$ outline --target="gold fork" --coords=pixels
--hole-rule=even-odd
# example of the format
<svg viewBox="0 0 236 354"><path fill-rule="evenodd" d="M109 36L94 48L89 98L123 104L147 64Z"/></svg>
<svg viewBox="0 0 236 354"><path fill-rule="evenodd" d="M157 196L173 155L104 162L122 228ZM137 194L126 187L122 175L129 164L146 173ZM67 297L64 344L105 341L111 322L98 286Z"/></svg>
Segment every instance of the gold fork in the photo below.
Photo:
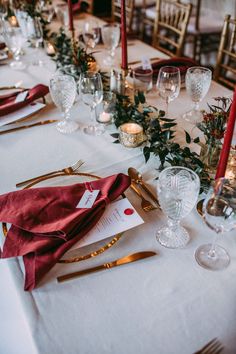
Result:
<svg viewBox="0 0 236 354"><path fill-rule="evenodd" d="M71 174L77 172L78 170L84 162L82 160L78 160L76 163L70 166L64 168L60 170L53 171L46 174L29 179L16 184L16 187L20 187L24 185L32 182L40 178L50 176L59 173L63 172L66 174Z"/></svg>
<svg viewBox="0 0 236 354"><path fill-rule="evenodd" d="M131 187L141 199L141 205L142 209L146 212L156 209L158 208L155 206L149 201L145 199L140 191L137 186L133 183L131 183L130 187Z"/></svg>
<svg viewBox="0 0 236 354"><path fill-rule="evenodd" d="M213 339L198 351L193 354L218 354L222 352L224 348L221 342L216 338Z"/></svg>

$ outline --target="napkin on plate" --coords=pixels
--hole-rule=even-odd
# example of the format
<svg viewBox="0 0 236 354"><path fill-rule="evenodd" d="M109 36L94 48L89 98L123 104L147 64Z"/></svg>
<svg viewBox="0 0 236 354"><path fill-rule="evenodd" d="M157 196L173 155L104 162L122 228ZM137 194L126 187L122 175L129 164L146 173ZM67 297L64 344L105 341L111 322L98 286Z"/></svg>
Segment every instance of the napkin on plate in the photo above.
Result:
<svg viewBox="0 0 236 354"><path fill-rule="evenodd" d="M121 195L130 186L130 178L123 174L117 174L98 180L87 183L75 184L70 186L58 187L51 187L28 189L8 193L0 196L0 221L12 224L9 230L4 243L0 258L6 258L19 256L23 256L25 271L25 290L33 290L43 276L48 272L69 248L70 248L89 231L93 228L104 212L106 205ZM98 190L100 191L91 209L77 208L77 205L86 190Z"/></svg>
<svg viewBox="0 0 236 354"><path fill-rule="evenodd" d="M188 68L195 66L199 66L198 65L193 59L184 57L172 57L174 58L160 60L156 62L152 63L153 75L154 78L157 78L160 68L164 66L174 66L179 68L182 80L186 73Z"/></svg>
<svg viewBox="0 0 236 354"><path fill-rule="evenodd" d="M19 92L15 92L13 93L0 96L0 117L13 112L21 108L26 106L37 99L41 98L48 94L49 90L47 86L40 84L33 87L34 88L28 90L28 94L26 98L23 102L15 103L16 96L20 93Z"/></svg>

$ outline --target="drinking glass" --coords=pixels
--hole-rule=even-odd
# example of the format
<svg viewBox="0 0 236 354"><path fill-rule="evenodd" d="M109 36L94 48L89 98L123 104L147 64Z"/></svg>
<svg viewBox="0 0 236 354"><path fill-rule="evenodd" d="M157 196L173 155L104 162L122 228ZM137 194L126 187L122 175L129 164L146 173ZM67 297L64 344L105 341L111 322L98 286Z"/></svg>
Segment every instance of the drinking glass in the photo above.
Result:
<svg viewBox="0 0 236 354"><path fill-rule="evenodd" d="M159 72L156 86L162 99L164 99L166 103L166 116L168 116L168 111L169 103L178 97L180 90L181 81L180 74L180 70L177 68L173 66L165 66L161 68Z"/></svg>
<svg viewBox="0 0 236 354"><path fill-rule="evenodd" d="M133 70L134 89L136 93L136 91L141 91L145 93L151 90L152 88L152 84L153 70L151 69L147 69L137 68Z"/></svg>
<svg viewBox="0 0 236 354"><path fill-rule="evenodd" d="M21 29L18 27L8 27L7 29L3 30L2 34L5 42L6 42L8 48L9 48L13 55L13 62L10 63L10 67L16 70L22 70L25 68L25 64L20 60L20 53L23 45L26 39L25 38L22 34Z"/></svg>
<svg viewBox="0 0 236 354"><path fill-rule="evenodd" d="M100 32L98 24L94 22L88 22L85 22L83 28L83 38L85 45L93 50L98 43L100 38Z"/></svg>
<svg viewBox="0 0 236 354"><path fill-rule="evenodd" d="M183 115L183 118L193 124L199 123L202 119L202 114L199 108L199 104L206 95L210 87L212 77L212 73L210 69L203 67L192 67L187 70L185 80L186 88L187 92L194 104L194 107Z"/></svg>
<svg viewBox="0 0 236 354"><path fill-rule="evenodd" d="M43 64L43 62L40 50L39 51L40 44L42 47L43 39L43 31L41 23L39 18L35 17L33 20L33 28L30 28L28 38L33 46L35 47L35 48L32 65L33 64L34 65L42 66Z"/></svg>
<svg viewBox="0 0 236 354"><path fill-rule="evenodd" d="M91 119L94 123L93 125L89 125L84 128L84 133L91 135L100 135L104 132L104 128L103 128L96 122L95 113L96 115L95 109L98 104L102 102L103 96L103 88L101 76L99 73L90 72L82 73L80 77L80 94L83 102L90 107Z"/></svg>
<svg viewBox="0 0 236 354"><path fill-rule="evenodd" d="M203 216L206 223L209 228L215 231L218 235L236 228L236 182L225 178L219 178L214 183L210 189L203 203ZM199 265L207 269L214 270L221 270L225 268L230 264L230 256L224 248L216 244L217 238L216 236L213 243L200 246L195 253L195 258Z"/></svg>
<svg viewBox="0 0 236 354"><path fill-rule="evenodd" d="M186 229L180 225L180 220L189 214L196 204L198 198L200 187L200 181L198 175L190 169L184 167L176 166L174 167L169 167L165 169L160 173L157 188L159 200L161 208L166 215L168 219L167 225L158 230L156 237L160 244L168 248L180 248L185 246L189 240L189 235Z"/></svg>
<svg viewBox="0 0 236 354"><path fill-rule="evenodd" d="M109 55L108 57L104 59L104 64L109 66L113 65L114 62L115 50L119 43L120 37L120 26L117 24L106 24L101 28L102 38L103 42L105 46L108 50L109 51Z"/></svg>
<svg viewBox="0 0 236 354"><path fill-rule="evenodd" d="M0 19L3 20L4 20L7 15L8 9L8 1L6 0L1 0L0 3Z"/></svg>
<svg viewBox="0 0 236 354"><path fill-rule="evenodd" d="M55 104L60 110L62 112L63 120L58 123L57 126L58 131L62 133L70 133L74 131L78 128L78 123L70 119L70 110L75 100L76 95L77 91L76 83L73 77L68 75L55 75L50 81L50 91L52 99Z"/></svg>

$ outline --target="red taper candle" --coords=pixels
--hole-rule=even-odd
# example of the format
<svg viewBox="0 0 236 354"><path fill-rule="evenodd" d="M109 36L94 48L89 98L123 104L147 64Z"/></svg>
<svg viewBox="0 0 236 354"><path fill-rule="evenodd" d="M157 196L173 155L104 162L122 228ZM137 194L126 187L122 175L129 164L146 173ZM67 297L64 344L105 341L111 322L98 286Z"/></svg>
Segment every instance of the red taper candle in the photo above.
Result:
<svg viewBox="0 0 236 354"><path fill-rule="evenodd" d="M121 0L121 39L122 57L122 63L121 67L123 70L127 70L128 68L127 48L127 41L126 16L126 9L125 0Z"/></svg>
<svg viewBox="0 0 236 354"><path fill-rule="evenodd" d="M224 137L224 141L218 165L216 174L215 179L226 176L225 175L225 173L229 156L234 129L236 117L236 90L235 88L233 99L231 106L230 113L227 125L226 131Z"/></svg>
<svg viewBox="0 0 236 354"><path fill-rule="evenodd" d="M72 4L71 0L68 0L68 6L69 22L69 30L72 31L74 30L73 17L73 11Z"/></svg>

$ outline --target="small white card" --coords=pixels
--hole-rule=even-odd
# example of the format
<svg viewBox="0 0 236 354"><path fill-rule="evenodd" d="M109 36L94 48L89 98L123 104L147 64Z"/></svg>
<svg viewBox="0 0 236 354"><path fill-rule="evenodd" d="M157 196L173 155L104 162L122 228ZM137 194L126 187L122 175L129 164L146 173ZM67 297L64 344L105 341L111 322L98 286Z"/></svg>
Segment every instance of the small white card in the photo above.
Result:
<svg viewBox="0 0 236 354"><path fill-rule="evenodd" d="M12 123L18 120L25 118L30 115L40 110L46 106L47 105L38 102L34 102L12 113L10 113L4 116L0 117L0 127L10 123Z"/></svg>
<svg viewBox="0 0 236 354"><path fill-rule="evenodd" d="M88 209L92 207L100 191L101 190L92 190L94 191L85 190L85 191L79 202L76 207L77 208L86 208Z"/></svg>
<svg viewBox="0 0 236 354"><path fill-rule="evenodd" d="M24 91L20 93L16 96L15 103L17 103L24 102L28 94L28 93L27 89L26 91Z"/></svg>
<svg viewBox="0 0 236 354"><path fill-rule="evenodd" d="M85 235L85 237L79 241L65 254L65 259L68 255L73 249L74 254L75 249L83 247L102 240L140 225L144 223L143 219L139 215L127 198L123 198L108 205L102 217L91 231Z"/></svg>
<svg viewBox="0 0 236 354"><path fill-rule="evenodd" d="M143 70L152 69L151 63L149 58L145 56L143 56L141 60L142 64L142 68Z"/></svg>

